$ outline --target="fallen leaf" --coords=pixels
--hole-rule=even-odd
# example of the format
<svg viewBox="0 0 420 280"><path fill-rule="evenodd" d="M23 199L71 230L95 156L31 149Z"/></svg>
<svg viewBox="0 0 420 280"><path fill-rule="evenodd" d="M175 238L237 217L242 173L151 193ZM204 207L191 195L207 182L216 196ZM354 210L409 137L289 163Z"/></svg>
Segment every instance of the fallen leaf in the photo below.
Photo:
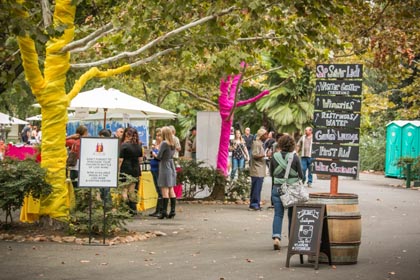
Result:
<svg viewBox="0 0 420 280"><path fill-rule="evenodd" d="M90 261L88 260L82 260L79 262L84 263L90 263Z"/></svg>

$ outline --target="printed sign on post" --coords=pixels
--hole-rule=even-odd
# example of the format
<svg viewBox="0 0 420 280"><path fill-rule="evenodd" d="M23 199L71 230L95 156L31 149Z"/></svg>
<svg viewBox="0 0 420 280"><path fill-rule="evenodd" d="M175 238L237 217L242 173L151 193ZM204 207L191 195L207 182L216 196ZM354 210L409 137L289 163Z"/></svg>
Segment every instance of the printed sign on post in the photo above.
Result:
<svg viewBox="0 0 420 280"><path fill-rule="evenodd" d="M109 138L85 137L81 139L79 166L79 187L88 187L92 188L101 187L109 187L107 188L117 187L118 183L118 171L119 149L118 138Z"/></svg>

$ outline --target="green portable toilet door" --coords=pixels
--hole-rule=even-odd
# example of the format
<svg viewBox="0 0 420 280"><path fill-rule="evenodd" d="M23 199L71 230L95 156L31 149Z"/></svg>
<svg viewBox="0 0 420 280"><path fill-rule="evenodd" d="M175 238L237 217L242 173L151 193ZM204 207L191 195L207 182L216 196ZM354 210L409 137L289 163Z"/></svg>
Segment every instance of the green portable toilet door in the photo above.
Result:
<svg viewBox="0 0 420 280"><path fill-rule="evenodd" d="M386 150L385 175L385 176L396 177L400 177L402 176L401 172L401 168L396 165L402 153L401 148L401 141L402 127L394 123L392 123L387 127Z"/></svg>
<svg viewBox="0 0 420 280"><path fill-rule="evenodd" d="M418 127L417 127L413 124L409 123L403 127L402 136L402 157L408 157L415 158L419 156L420 155L419 138Z"/></svg>

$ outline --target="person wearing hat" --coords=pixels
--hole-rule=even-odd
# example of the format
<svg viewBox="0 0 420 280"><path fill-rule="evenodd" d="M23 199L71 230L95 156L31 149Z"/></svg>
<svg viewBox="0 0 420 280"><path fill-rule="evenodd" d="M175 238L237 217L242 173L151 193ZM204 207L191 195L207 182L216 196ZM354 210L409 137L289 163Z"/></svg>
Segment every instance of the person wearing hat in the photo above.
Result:
<svg viewBox="0 0 420 280"><path fill-rule="evenodd" d="M260 202L261 200L261 192L264 179L266 172L266 168L265 153L264 149L263 144L267 137L267 131L262 128L257 131L256 139L253 143L252 148L252 158L250 166L251 185L250 204L249 206L250 210L261 210Z"/></svg>

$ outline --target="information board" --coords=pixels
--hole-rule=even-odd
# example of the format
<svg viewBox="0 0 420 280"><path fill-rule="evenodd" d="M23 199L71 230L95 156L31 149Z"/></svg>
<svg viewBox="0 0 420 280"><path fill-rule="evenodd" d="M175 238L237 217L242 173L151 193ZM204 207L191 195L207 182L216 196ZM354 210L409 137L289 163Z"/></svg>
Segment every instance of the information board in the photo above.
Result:
<svg viewBox="0 0 420 280"><path fill-rule="evenodd" d="M318 64L316 67L316 78L341 79L359 79L363 78L363 71L362 73L363 65L361 64Z"/></svg>
<svg viewBox="0 0 420 280"><path fill-rule="evenodd" d="M314 163L314 173L321 174L326 174L340 176L355 177L357 176L358 168L358 162L331 161L319 159L317 159Z"/></svg>
<svg viewBox="0 0 420 280"><path fill-rule="evenodd" d="M337 176L346 176L357 177L359 154L359 131L361 120L362 90L363 64L318 64L316 67L316 76L317 78L315 90L314 111L313 123L315 127L313 131L312 156L315 160L313 173L318 173Z"/></svg>
<svg viewBox="0 0 420 280"><path fill-rule="evenodd" d="M315 91L319 94L338 95L348 95L352 96L354 95L358 96L362 94L362 82L360 81L346 81L340 80L342 81L334 80L317 80L316 83Z"/></svg>
<svg viewBox="0 0 420 280"><path fill-rule="evenodd" d="M360 125L360 114L358 113L354 113L348 112L344 113L330 112L315 112L314 115L314 124L318 126L333 127L359 127Z"/></svg>
<svg viewBox="0 0 420 280"><path fill-rule="evenodd" d="M315 99L315 110L330 110L353 111L360 111L361 109L361 97L359 96L325 96L317 95Z"/></svg>
<svg viewBox="0 0 420 280"><path fill-rule="evenodd" d="M350 146L346 145L346 146L338 144L320 144L314 143L312 146L312 157L315 158L328 158L335 159L352 160L356 161L358 160L359 152L359 147L357 146Z"/></svg>
<svg viewBox="0 0 420 280"><path fill-rule="evenodd" d="M313 128L313 142L324 143L344 143L355 144L359 143L359 130L354 128Z"/></svg>
<svg viewBox="0 0 420 280"><path fill-rule="evenodd" d="M329 246L328 229L328 225L326 219L326 208L324 204L298 204L293 207L293 212L291 224L291 230L289 238L288 251L286 263L286 267L289 267L291 255L299 254L301 263L303 263L302 255L315 256L316 258L315 265L315 269L318 269L319 259L319 254L322 253L326 254L329 260L331 266L331 255Z"/></svg>
<svg viewBox="0 0 420 280"><path fill-rule="evenodd" d="M83 137L81 140L79 166L79 187L88 187L92 188L101 187L117 187L118 183L119 142L118 138L88 137Z"/></svg>

